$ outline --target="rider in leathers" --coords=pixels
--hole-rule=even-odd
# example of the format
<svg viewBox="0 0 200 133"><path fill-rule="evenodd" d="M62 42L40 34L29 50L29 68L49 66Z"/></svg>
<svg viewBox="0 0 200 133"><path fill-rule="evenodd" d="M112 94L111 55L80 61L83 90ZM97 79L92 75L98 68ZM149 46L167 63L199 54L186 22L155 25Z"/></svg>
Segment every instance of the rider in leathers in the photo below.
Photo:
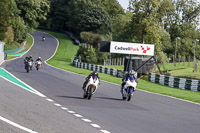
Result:
<svg viewBox="0 0 200 133"><path fill-rule="evenodd" d="M136 83L138 83L137 78L137 74L134 70L130 70L130 72L126 74L125 75L122 80L121 88L121 92L123 95L123 91L124 85L125 85L127 80L130 78L136 81Z"/></svg>
<svg viewBox="0 0 200 133"><path fill-rule="evenodd" d="M30 56L26 56L24 60L25 67L26 67L26 64L31 61L33 64L33 59L31 54ZM32 66L30 66L30 67L32 71ZM26 69L27 68L25 68L25 69Z"/></svg>
<svg viewBox="0 0 200 133"><path fill-rule="evenodd" d="M99 82L99 86L100 84L100 78L97 71L93 71L93 72L89 74L86 78L86 80L83 85L82 89L85 90L85 88L87 84L88 83L90 78L93 77L93 79L96 78L98 78Z"/></svg>

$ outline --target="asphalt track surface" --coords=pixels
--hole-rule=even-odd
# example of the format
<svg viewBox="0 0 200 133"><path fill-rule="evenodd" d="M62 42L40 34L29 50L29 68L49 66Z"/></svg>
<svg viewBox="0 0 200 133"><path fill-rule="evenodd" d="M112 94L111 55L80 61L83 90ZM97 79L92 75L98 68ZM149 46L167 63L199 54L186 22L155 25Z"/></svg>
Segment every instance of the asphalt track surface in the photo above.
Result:
<svg viewBox="0 0 200 133"><path fill-rule="evenodd" d="M137 90L130 102L121 100L120 87L117 85L105 82L102 81L100 87L90 101L82 98L83 93L81 88L85 78L85 76L63 71L44 64L40 70L38 71L34 69L30 73L26 73L23 63L23 57L12 61L6 62L1 66L32 87L57 103L72 110L95 123L101 126L101 128L113 133L189 133L200 133L200 105L187 102L160 95L158 95ZM3 116L7 117L20 123L26 127L38 132L45 133L56 133L61 132L65 133L82 132L90 133L101 132L96 128L94 128L81 120L53 105L38 96L27 91L27 92L11 84L2 83L5 84L4 88L9 88L12 90L6 89L0 93L1 97L0 112ZM33 36L35 40L35 43L31 50L26 55L33 55L34 59L41 55L43 60L47 60L54 52L57 46L57 41L52 36L39 32L34 32ZM13 128L4 123L5 129L14 130ZM44 34L47 38L44 42L41 40ZM23 102L18 105L11 102ZM8 81L0 80L0 83ZM13 92L13 88L15 90L14 94L9 92ZM4 92L8 92L5 95ZM6 110L3 108L9 108ZM26 114L27 111L29 115ZM0 125L2 125L1 120Z"/></svg>

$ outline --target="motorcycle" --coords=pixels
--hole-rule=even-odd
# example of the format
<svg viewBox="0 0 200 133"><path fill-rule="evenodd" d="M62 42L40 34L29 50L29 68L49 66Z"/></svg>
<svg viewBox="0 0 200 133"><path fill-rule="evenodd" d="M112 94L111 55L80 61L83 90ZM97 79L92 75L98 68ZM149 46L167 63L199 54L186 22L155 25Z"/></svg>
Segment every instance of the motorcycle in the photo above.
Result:
<svg viewBox="0 0 200 133"><path fill-rule="evenodd" d="M99 79L98 78L94 78L94 79L91 77L88 82L84 90L83 98L86 99L86 97L89 101L90 100L92 96L96 91L98 87L99 83Z"/></svg>
<svg viewBox="0 0 200 133"><path fill-rule="evenodd" d="M25 67L25 68L27 72L28 74L31 69L32 71L32 63L34 62L28 61L30 62L26 62Z"/></svg>
<svg viewBox="0 0 200 133"><path fill-rule="evenodd" d="M42 65L42 62L40 61L36 61L35 66L38 71L39 69Z"/></svg>
<svg viewBox="0 0 200 133"><path fill-rule="evenodd" d="M137 84L135 80L131 80L129 78L124 86L122 94L122 99L125 100L130 101L133 94L136 88Z"/></svg>
<svg viewBox="0 0 200 133"><path fill-rule="evenodd" d="M44 38L43 36L42 41L45 41L45 37Z"/></svg>

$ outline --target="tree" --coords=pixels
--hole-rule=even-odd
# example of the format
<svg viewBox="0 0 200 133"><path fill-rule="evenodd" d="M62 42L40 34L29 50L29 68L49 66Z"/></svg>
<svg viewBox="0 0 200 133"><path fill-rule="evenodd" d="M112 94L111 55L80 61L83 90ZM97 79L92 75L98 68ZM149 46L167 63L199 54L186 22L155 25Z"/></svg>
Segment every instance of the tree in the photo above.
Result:
<svg viewBox="0 0 200 133"><path fill-rule="evenodd" d="M171 36L173 47L175 50L176 38L179 37L182 39L178 42L180 42L180 46L179 44L178 47L177 53L180 55L191 55L193 52L193 42L198 36L197 37L197 32L196 30L199 22L198 20L200 12L200 7L198 3L197 4L195 0L178 0L180 1L175 1L171 4L173 4L173 8L171 11L171 13L168 13L166 18L165 28L167 30ZM172 50L169 54L173 54L174 52L174 50Z"/></svg>
<svg viewBox="0 0 200 133"><path fill-rule="evenodd" d="M161 39L162 37L160 33L160 32L163 27L163 23L165 20L165 16L170 12L171 8L171 1L167 0L161 1L163 0L130 0L130 6L129 8L133 15L129 25L128 33L130 41L133 41L142 43L146 43L155 44L156 48L156 52L158 53L162 51L162 43Z"/></svg>
<svg viewBox="0 0 200 133"><path fill-rule="evenodd" d="M8 25L9 27L10 13L9 6L10 2L7 0L1 0L0 3L0 8L1 6L0 11L0 21L1 19L0 24L0 41L2 41L6 38L6 34L5 34L7 31Z"/></svg>
<svg viewBox="0 0 200 133"><path fill-rule="evenodd" d="M80 32L83 31L90 31L95 33L104 34L106 35L107 34L111 33L111 21L107 13L101 8L93 6L89 6L80 16L80 22L79 20L77 27L76 25L76 29L80 31Z"/></svg>
<svg viewBox="0 0 200 133"><path fill-rule="evenodd" d="M132 13L128 11L124 14L118 15L117 17L113 18L112 25L112 36L114 41L130 41L127 38L127 30L129 27L129 22L130 22L132 17Z"/></svg>
<svg viewBox="0 0 200 133"><path fill-rule="evenodd" d="M65 29L66 29L66 24L69 19L67 13L68 15L67 9L68 11L69 5L70 0L51 0L50 11L48 15L48 17L47 21L42 22L47 24L43 26L47 26L49 28L56 30L61 31Z"/></svg>
<svg viewBox="0 0 200 133"><path fill-rule="evenodd" d="M24 22L27 27L29 31L31 31L39 25L39 22L37 21L44 20L46 17L47 13L49 10L50 4L49 0L15 0L15 1L17 5L17 7L20 11L19 17L23 18Z"/></svg>

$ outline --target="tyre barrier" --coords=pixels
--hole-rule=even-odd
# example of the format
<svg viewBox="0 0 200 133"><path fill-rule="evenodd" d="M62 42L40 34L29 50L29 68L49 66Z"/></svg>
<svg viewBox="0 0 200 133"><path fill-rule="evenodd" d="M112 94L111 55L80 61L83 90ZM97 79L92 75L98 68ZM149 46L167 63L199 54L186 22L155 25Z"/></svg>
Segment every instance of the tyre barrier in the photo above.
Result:
<svg viewBox="0 0 200 133"><path fill-rule="evenodd" d="M113 76L122 78L124 76L124 72L120 70L111 68L104 67L99 65L86 63L82 62L78 62L78 59L74 60L73 58L71 61L71 62L73 65L74 66L80 68L86 69L94 71L99 71L97 72L108 74Z"/></svg>
<svg viewBox="0 0 200 133"><path fill-rule="evenodd" d="M150 72L149 75L149 81L154 82L152 83L157 83L163 85L176 88L184 89L194 91L200 91L200 80L191 79L181 78L174 77L170 76L157 74L153 73Z"/></svg>

